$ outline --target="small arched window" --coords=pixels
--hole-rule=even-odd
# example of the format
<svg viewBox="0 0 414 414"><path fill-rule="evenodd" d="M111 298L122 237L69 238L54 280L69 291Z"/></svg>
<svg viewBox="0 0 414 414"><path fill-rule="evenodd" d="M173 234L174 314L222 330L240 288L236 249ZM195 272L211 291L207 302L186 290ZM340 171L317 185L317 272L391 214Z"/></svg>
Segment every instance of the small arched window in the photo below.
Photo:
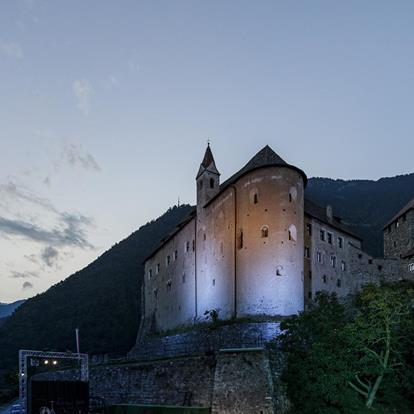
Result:
<svg viewBox="0 0 414 414"><path fill-rule="evenodd" d="M257 188L253 188L255 189L251 189L250 194L249 192L250 203L253 204L258 204L258 192Z"/></svg>
<svg viewBox="0 0 414 414"><path fill-rule="evenodd" d="M263 238L267 238L269 233L269 228L267 226L263 226L261 229L261 237Z"/></svg>
<svg viewBox="0 0 414 414"><path fill-rule="evenodd" d="M215 186L215 182L213 178L210 178L210 187L212 190Z"/></svg>
<svg viewBox="0 0 414 414"><path fill-rule="evenodd" d="M276 276L282 276L283 266L280 265L276 267Z"/></svg>
<svg viewBox="0 0 414 414"><path fill-rule="evenodd" d="M295 201L297 197L297 191L296 187L291 187L289 191L289 202Z"/></svg>
<svg viewBox="0 0 414 414"><path fill-rule="evenodd" d="M288 233L289 240L296 242L297 238L297 233L296 226L292 224L289 226Z"/></svg>

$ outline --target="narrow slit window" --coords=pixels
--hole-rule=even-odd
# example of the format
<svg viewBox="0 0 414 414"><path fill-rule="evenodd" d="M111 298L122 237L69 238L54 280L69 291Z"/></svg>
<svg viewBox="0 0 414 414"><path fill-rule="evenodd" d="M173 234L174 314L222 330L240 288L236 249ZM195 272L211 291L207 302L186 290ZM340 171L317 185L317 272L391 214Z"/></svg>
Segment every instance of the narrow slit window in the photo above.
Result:
<svg viewBox="0 0 414 414"><path fill-rule="evenodd" d="M263 226L261 229L261 237L263 238L267 238L269 234L269 231L268 226Z"/></svg>

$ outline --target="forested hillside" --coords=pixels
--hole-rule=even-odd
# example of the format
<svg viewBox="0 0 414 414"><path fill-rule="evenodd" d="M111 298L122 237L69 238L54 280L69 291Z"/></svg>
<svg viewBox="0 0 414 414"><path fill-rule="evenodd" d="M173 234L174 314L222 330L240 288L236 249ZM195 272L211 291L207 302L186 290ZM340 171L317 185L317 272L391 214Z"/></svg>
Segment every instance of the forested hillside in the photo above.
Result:
<svg viewBox="0 0 414 414"><path fill-rule="evenodd" d="M327 178L311 178L306 189L306 197L321 205L331 204L335 214L343 218L346 223L354 228L355 232L363 238L365 249L375 256L383 256L382 227L409 201L414 198L414 173L387 178L382 178L376 181L368 180L335 180Z"/></svg>
<svg viewBox="0 0 414 414"><path fill-rule="evenodd" d="M48 348L63 350L74 349L74 329L79 326L81 333L81 351L93 353L126 353L134 345L140 316L140 289L143 273L143 261L165 236L169 234L183 218L188 215L192 207L185 205L170 209L163 216L145 225L125 239L114 246L85 268L52 287L46 292L26 301L12 316L0 322L0 368L16 364L18 349L23 348L43 349ZM384 178L377 181L361 180L346 181L323 178L311 178L305 196L322 205L331 204L335 214L340 216L366 241L365 246L372 254L380 256L382 252L382 226L414 196L414 174L410 174L391 178Z"/></svg>
<svg viewBox="0 0 414 414"><path fill-rule="evenodd" d="M81 350L85 352L98 353L126 353L134 345L139 320L140 298L139 290L141 285L143 273L143 261L168 233L172 231L191 209L188 204L168 210L163 216L145 225L125 239L115 245L89 265L48 290L26 301L0 328L0 368L17 364L17 352L19 348L40 349L75 350L74 329L79 326L81 334Z"/></svg>

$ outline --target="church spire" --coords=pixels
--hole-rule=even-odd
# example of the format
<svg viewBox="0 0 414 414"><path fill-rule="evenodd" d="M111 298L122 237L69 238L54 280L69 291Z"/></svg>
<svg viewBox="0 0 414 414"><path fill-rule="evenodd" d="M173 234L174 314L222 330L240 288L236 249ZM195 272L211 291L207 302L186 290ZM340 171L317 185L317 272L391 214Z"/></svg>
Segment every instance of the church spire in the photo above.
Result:
<svg viewBox="0 0 414 414"><path fill-rule="evenodd" d="M219 191L220 181L220 174L216 166L212 151L209 142L208 144L196 178L197 186L197 207L203 207L205 203L213 197Z"/></svg>
<svg viewBox="0 0 414 414"><path fill-rule="evenodd" d="M207 171L211 173L220 175L218 170L217 169L213 155L211 150L210 143L208 142L204 157L200 166L196 179L198 179L200 175Z"/></svg>

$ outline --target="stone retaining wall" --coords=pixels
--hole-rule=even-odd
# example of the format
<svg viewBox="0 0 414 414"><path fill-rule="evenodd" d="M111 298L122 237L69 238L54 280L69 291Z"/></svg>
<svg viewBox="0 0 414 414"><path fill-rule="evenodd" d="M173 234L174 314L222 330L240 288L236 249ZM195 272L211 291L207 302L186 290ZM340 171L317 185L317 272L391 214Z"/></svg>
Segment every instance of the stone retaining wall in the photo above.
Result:
<svg viewBox="0 0 414 414"><path fill-rule="evenodd" d="M215 327L212 325L186 332L173 335L153 337L145 337L138 340L136 345L127 356L131 359L136 360L153 360L163 358L168 358L180 356L197 355L208 353L222 349L243 348L264 348L268 342L276 338L280 332L280 322L253 322L251 323L237 323Z"/></svg>

